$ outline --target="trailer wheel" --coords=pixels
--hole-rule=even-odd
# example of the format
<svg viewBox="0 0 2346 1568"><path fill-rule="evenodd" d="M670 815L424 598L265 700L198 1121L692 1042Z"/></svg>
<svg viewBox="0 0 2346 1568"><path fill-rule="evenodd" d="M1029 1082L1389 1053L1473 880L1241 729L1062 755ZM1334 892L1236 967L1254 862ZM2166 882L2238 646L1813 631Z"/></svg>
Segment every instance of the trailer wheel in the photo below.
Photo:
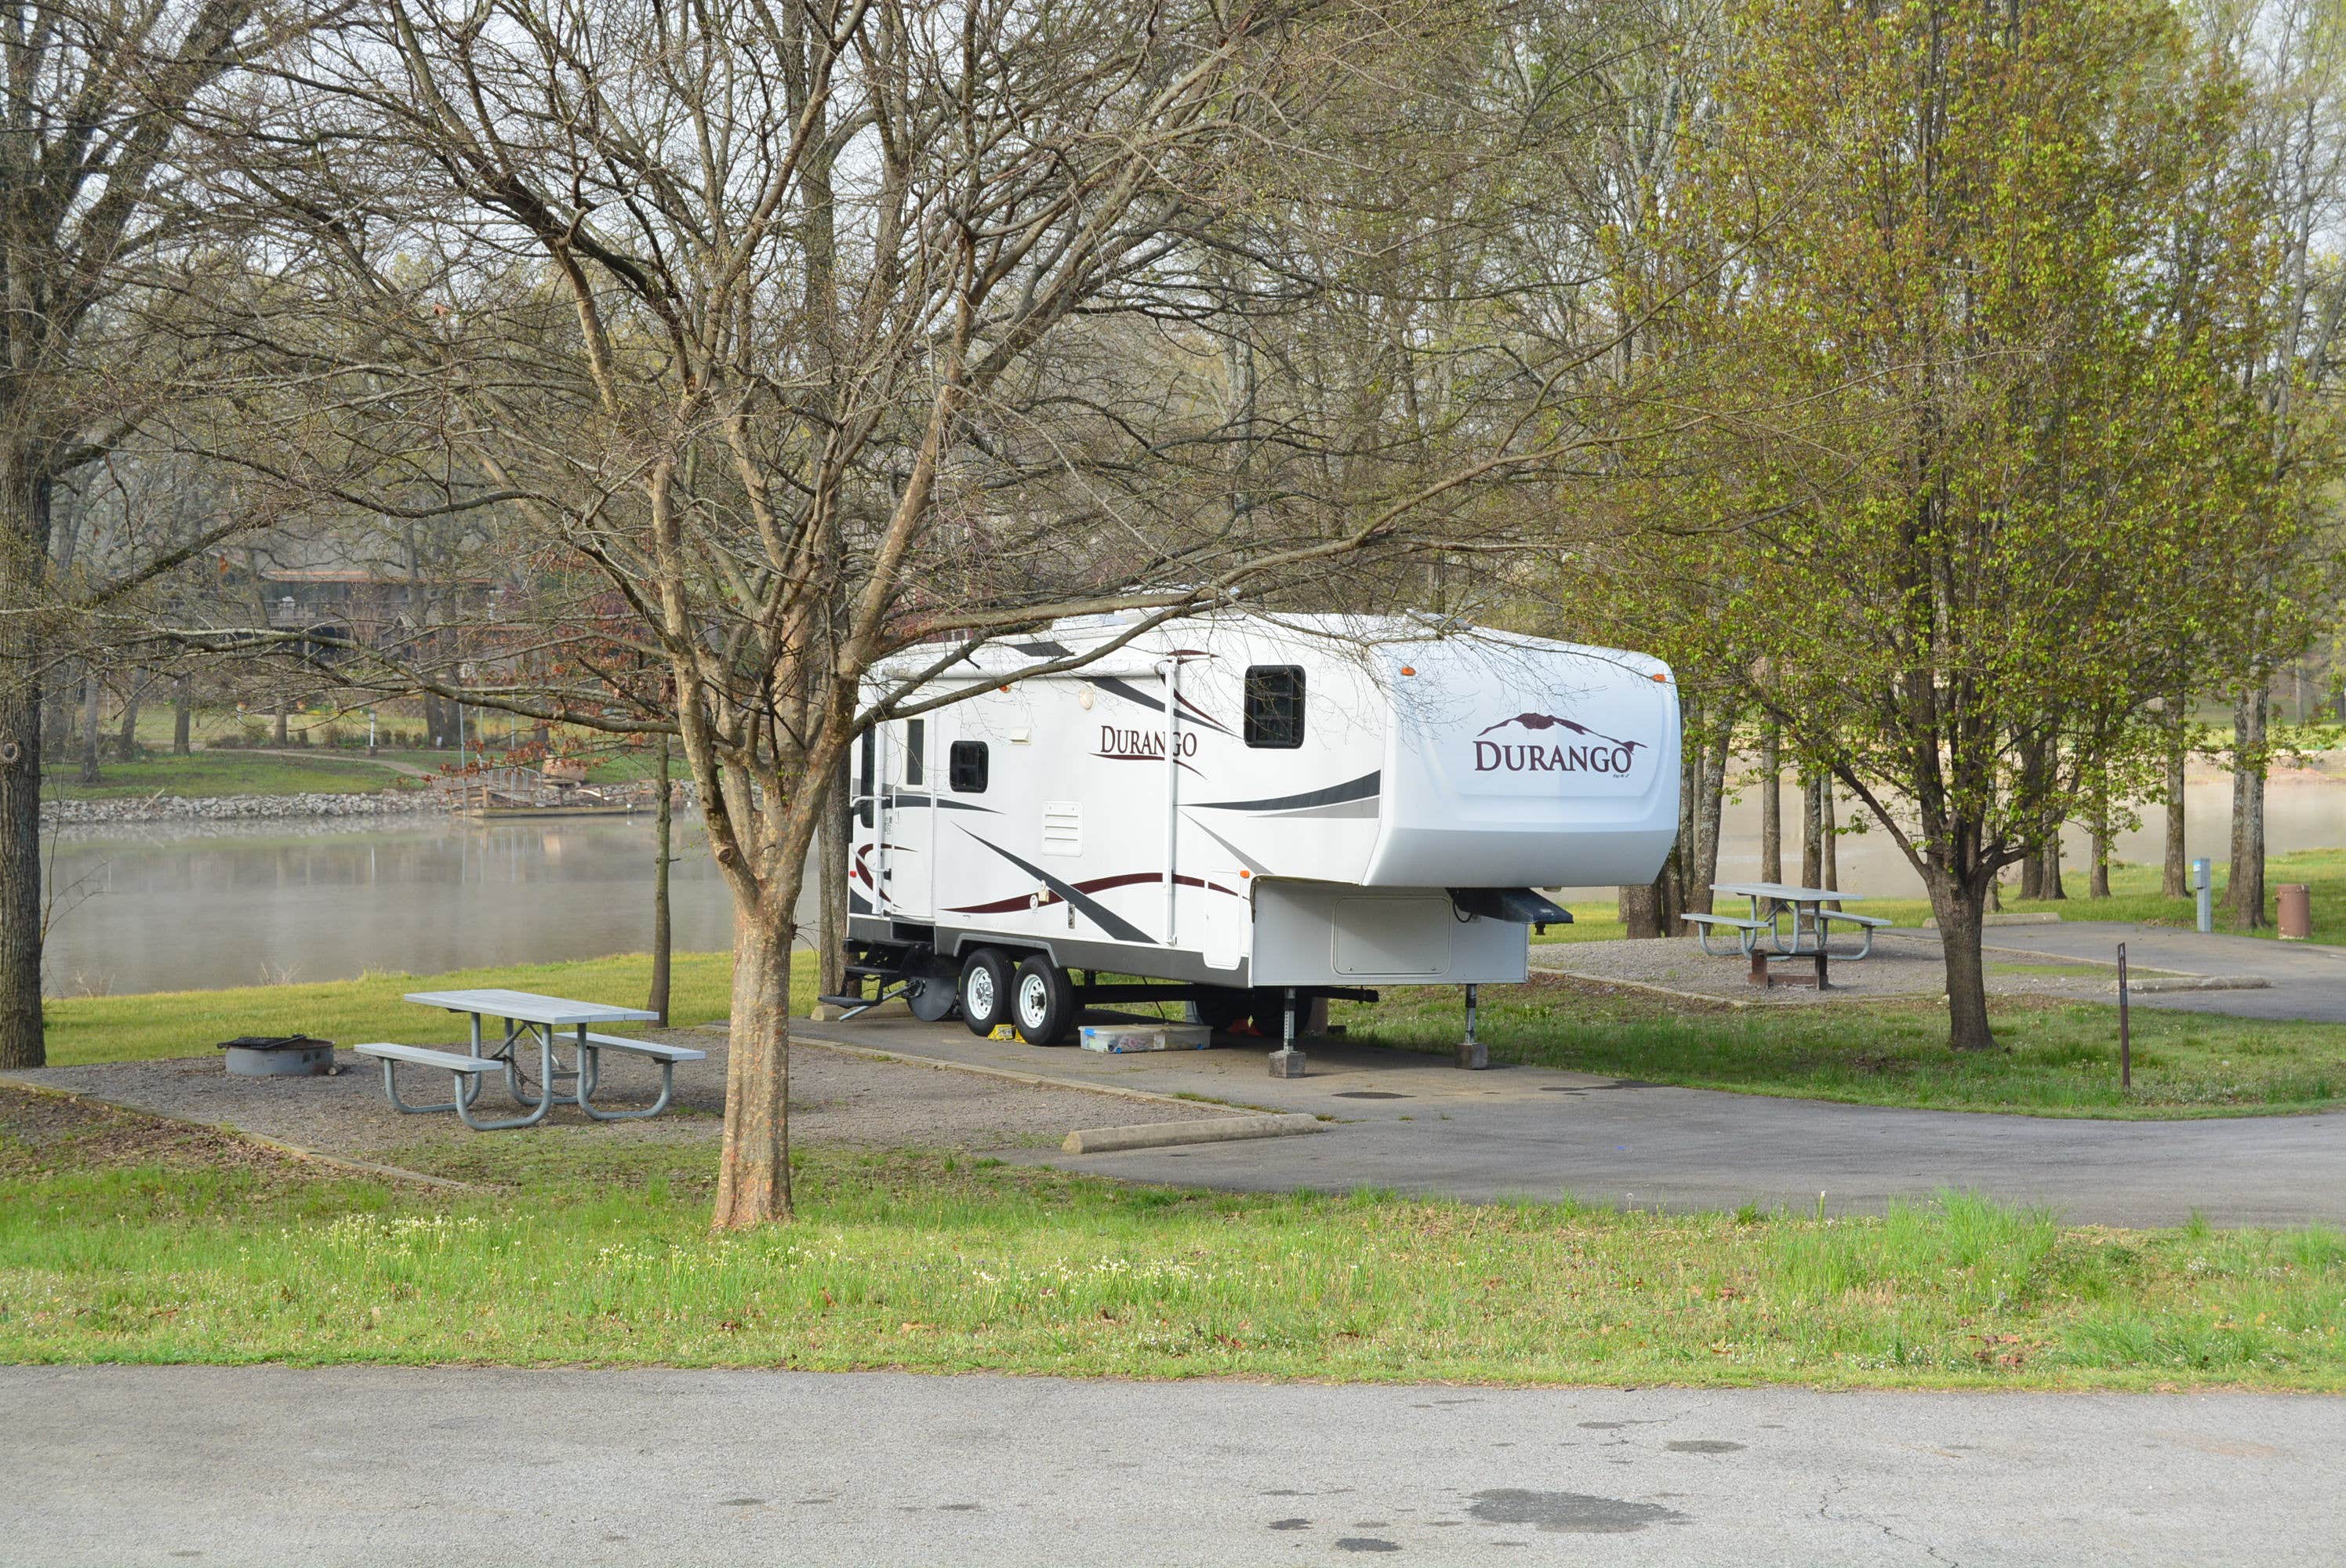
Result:
<svg viewBox="0 0 2346 1568"><path fill-rule="evenodd" d="M963 962L957 990L964 1022L974 1034L986 1036L1009 1016L1013 983L1012 967L1006 955L996 949L980 947L968 953Z"/></svg>
<svg viewBox="0 0 2346 1568"><path fill-rule="evenodd" d="M1023 961L1016 971L1012 1021L1021 1039L1032 1045L1055 1045L1064 1044L1075 1025L1077 1005L1073 984L1067 974L1045 954L1034 954Z"/></svg>

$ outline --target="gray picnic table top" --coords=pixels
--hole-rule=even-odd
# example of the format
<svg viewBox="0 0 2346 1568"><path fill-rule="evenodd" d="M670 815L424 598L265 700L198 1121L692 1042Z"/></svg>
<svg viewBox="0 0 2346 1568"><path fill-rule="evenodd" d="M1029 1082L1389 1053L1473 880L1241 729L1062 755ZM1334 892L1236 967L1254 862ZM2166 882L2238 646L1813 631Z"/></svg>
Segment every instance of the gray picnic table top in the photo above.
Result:
<svg viewBox="0 0 2346 1568"><path fill-rule="evenodd" d="M1772 900L1783 903L1851 902L1865 901L1869 896L1840 891L1770 882L1721 882L1710 884L1714 892L1756 899Z"/></svg>
<svg viewBox="0 0 2346 1568"><path fill-rule="evenodd" d="M406 993L404 1001L480 1016L564 1027L622 1022L656 1021L658 1015L654 1012L498 988Z"/></svg>

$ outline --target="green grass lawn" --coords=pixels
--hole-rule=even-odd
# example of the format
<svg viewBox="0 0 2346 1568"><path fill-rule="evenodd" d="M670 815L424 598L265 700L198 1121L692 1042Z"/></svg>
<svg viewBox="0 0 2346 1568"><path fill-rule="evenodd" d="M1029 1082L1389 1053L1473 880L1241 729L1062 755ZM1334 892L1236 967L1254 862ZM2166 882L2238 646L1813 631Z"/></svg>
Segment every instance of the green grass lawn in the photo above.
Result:
<svg viewBox="0 0 2346 1568"><path fill-rule="evenodd" d="M579 1139L566 1170L548 1170L531 1135L462 1140L464 1176L529 1176L526 1189L465 1193L326 1176L210 1135L108 1112L61 1129L58 1104L0 1088L0 1358L11 1361L591 1364L1482 1381L2011 1388L2346 1388L2346 1238L2334 1232L2080 1229L1956 1196L1865 1220L1780 1214L1653 1216L1544 1203L1473 1207L1373 1195L1269 1196L1145 1188L944 1155L811 1153L798 1161L799 1223L740 1235L709 1231L709 1149Z"/></svg>
<svg viewBox="0 0 2346 1568"><path fill-rule="evenodd" d="M246 795L272 796L309 793L371 794L394 786L402 780L397 771L360 759L325 753L311 757L253 754L239 750L203 750L184 757L166 754L130 762L105 761L101 769L101 782L91 787L75 783L78 764L67 758L47 769L44 791L62 799L99 799L163 796L198 798Z"/></svg>
<svg viewBox="0 0 2346 1568"><path fill-rule="evenodd" d="M2333 1108L2346 1094L2346 1026L2133 1009L2133 1086L2120 1090L2115 1005L2030 1000L1991 1003L2001 1049L1964 1054L1948 1049L1944 1007L1932 1002L1847 1003L1734 1011L1620 992L1558 978L1523 987L1483 986L1479 1032L1498 1059L1674 1084L1887 1105L2124 1118L2297 1112ZM1457 1043L1464 995L1454 988L1393 989L1375 1006L1337 1003L1330 1016L1355 1039L1446 1054Z"/></svg>

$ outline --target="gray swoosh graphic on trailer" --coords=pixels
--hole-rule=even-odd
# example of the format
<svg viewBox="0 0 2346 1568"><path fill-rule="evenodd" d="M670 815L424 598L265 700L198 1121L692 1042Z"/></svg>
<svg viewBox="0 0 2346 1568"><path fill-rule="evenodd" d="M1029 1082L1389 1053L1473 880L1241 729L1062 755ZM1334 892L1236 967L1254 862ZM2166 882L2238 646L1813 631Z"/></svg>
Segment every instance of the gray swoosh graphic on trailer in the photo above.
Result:
<svg viewBox="0 0 2346 1568"><path fill-rule="evenodd" d="M1379 797L1372 796L1355 800L1333 802L1319 806L1280 810L1265 810L1252 814L1261 820L1291 820L1308 819L1375 819L1379 814L1382 803Z"/></svg>
<svg viewBox="0 0 2346 1568"><path fill-rule="evenodd" d="M1148 933L1134 926L1073 885L1054 876L1037 866L961 827L961 831L1021 870L1033 876L1116 940L1147 943L1156 941Z"/></svg>
<svg viewBox="0 0 2346 1568"><path fill-rule="evenodd" d="M933 804L943 809L974 811L989 814L1000 814L997 809L918 789L905 789L892 792L889 797L891 809L899 809L907 807L921 808Z"/></svg>
<svg viewBox="0 0 2346 1568"><path fill-rule="evenodd" d="M1291 795L1251 800L1195 803L1193 809L1238 810L1260 812L1291 811L1311 808L1373 800L1381 794L1381 769L1333 786Z"/></svg>

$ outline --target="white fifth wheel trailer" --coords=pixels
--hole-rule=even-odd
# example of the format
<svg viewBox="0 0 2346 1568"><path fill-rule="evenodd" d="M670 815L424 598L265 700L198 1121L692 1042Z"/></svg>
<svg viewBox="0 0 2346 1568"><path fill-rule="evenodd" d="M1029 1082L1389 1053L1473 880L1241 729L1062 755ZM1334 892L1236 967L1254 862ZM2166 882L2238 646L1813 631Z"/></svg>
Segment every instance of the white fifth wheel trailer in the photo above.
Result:
<svg viewBox="0 0 2346 1568"><path fill-rule="evenodd" d="M1676 836L1679 769L1678 696L1667 666L1643 655L1409 620L1227 613L1131 635L1134 619L1086 618L974 656L913 693L916 699L978 687L964 700L868 732L853 767L849 928L854 995L826 999L856 1009L898 994L932 1021L958 1009L974 1033L1009 1023L1031 1044L1065 1042L1085 1003L1178 996L1219 1027L1250 1015L1280 1037L1273 1073L1300 1073L1292 1031L1296 1003L1392 985L1523 982L1531 926L1570 918L1533 889L1643 883L1656 876ZM872 699L927 668L916 648L875 673ZM1096 662L1052 676L1023 673L1127 637Z"/></svg>

